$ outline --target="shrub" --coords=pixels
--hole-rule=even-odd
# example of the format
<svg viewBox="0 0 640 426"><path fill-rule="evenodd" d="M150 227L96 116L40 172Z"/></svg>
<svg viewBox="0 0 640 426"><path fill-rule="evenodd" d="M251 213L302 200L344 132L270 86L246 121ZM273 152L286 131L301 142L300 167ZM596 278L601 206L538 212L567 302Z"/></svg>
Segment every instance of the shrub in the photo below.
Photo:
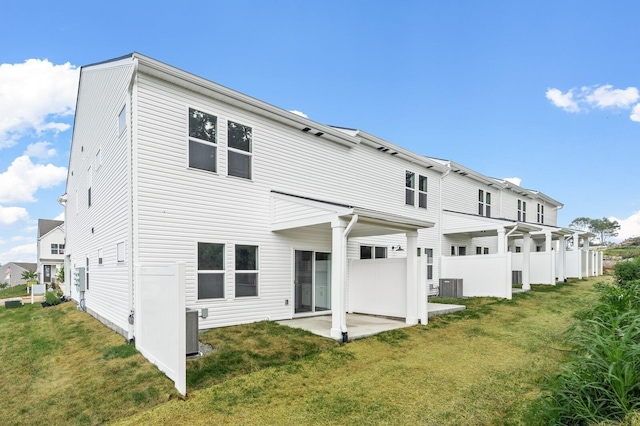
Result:
<svg viewBox="0 0 640 426"><path fill-rule="evenodd" d="M7 282L3 282L1 283L0 284L0 289L4 289L8 287L8 283Z"/></svg>
<svg viewBox="0 0 640 426"><path fill-rule="evenodd" d="M625 261L616 263L614 267L614 277L618 285L622 285L627 282L631 281L640 280L640 258L636 258L630 261Z"/></svg>
<svg viewBox="0 0 640 426"><path fill-rule="evenodd" d="M52 305L51 306L60 304L61 302L59 295L54 291L47 291L45 295L45 301L48 305Z"/></svg>

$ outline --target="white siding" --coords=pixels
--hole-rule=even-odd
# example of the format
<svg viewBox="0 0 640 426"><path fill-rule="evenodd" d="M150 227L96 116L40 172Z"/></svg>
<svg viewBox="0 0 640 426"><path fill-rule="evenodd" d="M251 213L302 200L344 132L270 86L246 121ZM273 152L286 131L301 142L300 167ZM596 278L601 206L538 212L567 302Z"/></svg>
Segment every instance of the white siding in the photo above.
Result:
<svg viewBox="0 0 640 426"><path fill-rule="evenodd" d="M108 322L122 333L128 327L129 303L128 291L130 260L120 263L116 262L116 249L118 242L126 241L127 251L131 249L128 233L130 210L129 205L128 166L129 128L121 136L118 131L118 115L127 101L127 89L131 74L131 66L121 66L82 70L67 184L68 198L66 212L67 245L66 250L70 257L71 268L84 266L88 255L90 262L90 273L89 290L85 292L86 308L95 315ZM92 170L92 205L88 208L87 172L90 165ZM94 162L97 150L101 151L102 164L98 166ZM103 264L98 266L98 249L103 251ZM79 298L74 286L70 286L74 300ZM73 270L66 272L71 278Z"/></svg>

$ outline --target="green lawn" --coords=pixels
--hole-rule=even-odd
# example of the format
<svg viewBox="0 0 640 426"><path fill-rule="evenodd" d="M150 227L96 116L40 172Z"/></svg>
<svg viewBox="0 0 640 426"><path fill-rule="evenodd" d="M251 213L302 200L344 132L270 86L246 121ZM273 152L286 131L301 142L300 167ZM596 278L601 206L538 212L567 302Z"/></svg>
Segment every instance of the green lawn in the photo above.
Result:
<svg viewBox="0 0 640 426"><path fill-rule="evenodd" d="M19 297L27 296L28 294L26 288L26 284L24 285L19 285L0 290L0 299Z"/></svg>
<svg viewBox="0 0 640 426"><path fill-rule="evenodd" d="M563 333L573 321L573 313L591 303L594 297L592 287L596 280L590 279L563 284L556 287L533 286L533 291L515 295L512 301L483 298L465 299L468 310L432 321L428 327L418 326L392 331L361 340L278 366L267 368L192 392L186 401L172 401L118 422L131 425L144 424L336 424L358 425L367 424L431 424L435 425L536 424L535 414L531 410L531 402L539 395L542 376L557 369L568 353L562 342Z"/></svg>

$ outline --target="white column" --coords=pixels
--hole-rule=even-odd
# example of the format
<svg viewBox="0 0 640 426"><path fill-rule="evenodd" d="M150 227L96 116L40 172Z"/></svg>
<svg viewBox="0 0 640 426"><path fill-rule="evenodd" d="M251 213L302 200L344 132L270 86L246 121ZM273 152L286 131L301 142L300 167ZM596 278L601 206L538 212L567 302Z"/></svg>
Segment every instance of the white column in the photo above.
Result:
<svg viewBox="0 0 640 426"><path fill-rule="evenodd" d="M426 325L428 322L428 312L427 269L427 259L426 255L423 251L418 259L417 258L418 264L418 273L419 297L419 303L418 307L419 313L419 319L421 324Z"/></svg>
<svg viewBox="0 0 640 426"><path fill-rule="evenodd" d="M578 232L575 232L573 236L574 243L573 250L574 254L576 257L578 269L577 273L577 277L578 279L582 279L583 262L582 261L582 251L580 248L580 238Z"/></svg>
<svg viewBox="0 0 640 426"><path fill-rule="evenodd" d="M504 254L506 251L507 243L505 235L505 229L503 228L499 228L498 230L497 228L498 240L498 254Z"/></svg>
<svg viewBox="0 0 640 426"><path fill-rule="evenodd" d="M522 284L523 290L530 290L530 263L531 241L531 237L529 233L524 233L523 236L523 251L522 249L523 257Z"/></svg>
<svg viewBox="0 0 640 426"><path fill-rule="evenodd" d="M342 332L346 330L345 282L344 274L346 258L346 252L343 235L347 224L344 220L337 218L331 222L332 230L332 244L331 267L331 299L332 317L331 338L342 340Z"/></svg>
<svg viewBox="0 0 640 426"><path fill-rule="evenodd" d="M567 238L563 235L559 238L558 245L557 259L558 263L558 279L563 283L566 279L566 273L565 269L566 261L566 243L565 238Z"/></svg>
<svg viewBox="0 0 640 426"><path fill-rule="evenodd" d="M417 255L417 232L406 232L407 244L407 281L406 285L407 295L407 309L406 324L418 324L419 318L419 308L418 310L420 295L418 286Z"/></svg>
<svg viewBox="0 0 640 426"><path fill-rule="evenodd" d="M555 254L552 250L552 235L551 231L544 232L545 238L545 253L547 257L549 264L550 270L549 274L547 278L549 285L555 285L555 278L556 274L555 267Z"/></svg>
<svg viewBox="0 0 640 426"><path fill-rule="evenodd" d="M590 277L592 274L592 257L590 256L589 243L589 238L585 236L583 244L583 249L586 253L585 257L586 261L586 277Z"/></svg>

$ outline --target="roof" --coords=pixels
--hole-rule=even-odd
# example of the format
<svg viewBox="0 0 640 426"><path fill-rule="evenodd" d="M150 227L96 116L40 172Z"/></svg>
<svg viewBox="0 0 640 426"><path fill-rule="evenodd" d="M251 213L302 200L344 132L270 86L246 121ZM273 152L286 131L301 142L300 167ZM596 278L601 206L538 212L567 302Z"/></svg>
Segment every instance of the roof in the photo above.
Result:
<svg viewBox="0 0 640 426"><path fill-rule="evenodd" d="M58 227L64 224L64 221L55 220L39 219L38 222L38 238L40 238L53 230Z"/></svg>
<svg viewBox="0 0 640 426"><path fill-rule="evenodd" d="M36 263L16 262L8 262L1 266L4 268L8 267L6 266L14 265L26 270L30 270L34 271L38 268Z"/></svg>

